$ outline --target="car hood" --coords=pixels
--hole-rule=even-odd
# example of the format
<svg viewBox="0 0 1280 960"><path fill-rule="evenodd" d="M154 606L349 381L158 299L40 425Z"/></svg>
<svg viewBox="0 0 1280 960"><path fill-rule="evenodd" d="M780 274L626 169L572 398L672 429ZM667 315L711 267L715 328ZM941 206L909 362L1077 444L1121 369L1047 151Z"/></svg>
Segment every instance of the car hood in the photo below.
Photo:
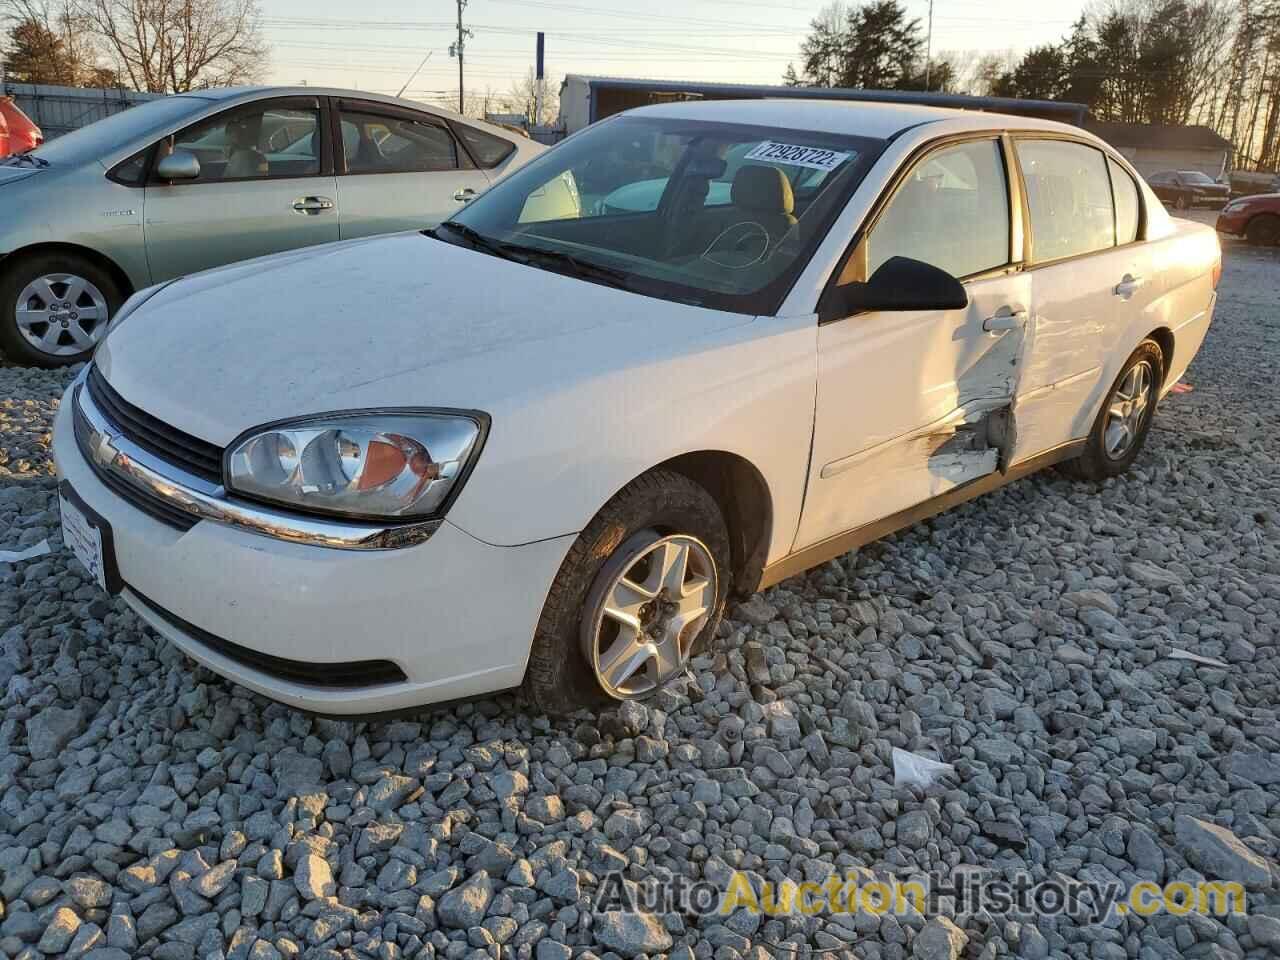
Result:
<svg viewBox="0 0 1280 960"><path fill-rule="evenodd" d="M0 165L0 186L18 182L29 178L42 172L44 168L36 167L25 164L21 166L7 165Z"/></svg>
<svg viewBox="0 0 1280 960"><path fill-rule="evenodd" d="M647 297L511 262L411 232L320 246L196 274L164 287L113 330L94 357L105 378L126 400L176 428L223 446L248 428L276 420L323 412L385 406L440 406L489 410L628 357L643 357L652 344L670 345L751 318ZM620 328L642 326L643 336Z"/></svg>

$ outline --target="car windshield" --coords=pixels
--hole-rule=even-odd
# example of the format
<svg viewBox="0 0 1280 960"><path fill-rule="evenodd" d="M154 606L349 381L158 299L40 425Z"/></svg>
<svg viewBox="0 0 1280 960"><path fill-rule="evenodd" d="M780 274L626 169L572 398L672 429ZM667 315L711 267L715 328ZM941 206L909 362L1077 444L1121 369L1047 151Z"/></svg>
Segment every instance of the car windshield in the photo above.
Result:
<svg viewBox="0 0 1280 960"><path fill-rule="evenodd" d="M1211 185L1215 182L1204 173L1197 171L1180 171L1178 175L1181 177L1184 182L1202 185L1206 184Z"/></svg>
<svg viewBox="0 0 1280 960"><path fill-rule="evenodd" d="M883 147L884 141L819 132L638 116L615 118L585 130L503 181L432 233L438 238L552 270L662 298L755 314L773 312L835 217Z"/></svg>
<svg viewBox="0 0 1280 960"><path fill-rule="evenodd" d="M152 133L159 134L184 118L208 106L208 99L192 96L170 96L146 102L90 124L47 142L31 153L53 165L73 165L102 158L106 154Z"/></svg>

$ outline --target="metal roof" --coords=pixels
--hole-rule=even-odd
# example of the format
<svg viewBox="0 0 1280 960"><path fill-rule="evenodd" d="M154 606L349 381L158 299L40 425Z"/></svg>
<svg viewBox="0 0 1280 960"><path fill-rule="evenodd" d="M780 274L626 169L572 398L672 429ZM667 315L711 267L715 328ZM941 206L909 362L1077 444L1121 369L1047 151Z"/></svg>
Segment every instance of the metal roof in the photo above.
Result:
<svg viewBox="0 0 1280 960"><path fill-rule="evenodd" d="M1199 125L1184 126L1176 125L1137 124L1090 121L1084 125L1087 129L1116 147L1179 149L1203 149L1226 150L1231 148L1231 143L1207 126Z"/></svg>

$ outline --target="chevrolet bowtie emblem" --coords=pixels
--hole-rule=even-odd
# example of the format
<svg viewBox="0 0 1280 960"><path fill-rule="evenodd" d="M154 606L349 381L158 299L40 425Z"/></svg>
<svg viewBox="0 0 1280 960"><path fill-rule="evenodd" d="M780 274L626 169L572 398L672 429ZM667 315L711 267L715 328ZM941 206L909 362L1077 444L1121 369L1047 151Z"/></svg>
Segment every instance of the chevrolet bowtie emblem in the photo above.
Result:
<svg viewBox="0 0 1280 960"><path fill-rule="evenodd" d="M114 437L104 432L94 432L91 440L90 447L94 461L101 468L109 468L112 464L118 451L114 445Z"/></svg>

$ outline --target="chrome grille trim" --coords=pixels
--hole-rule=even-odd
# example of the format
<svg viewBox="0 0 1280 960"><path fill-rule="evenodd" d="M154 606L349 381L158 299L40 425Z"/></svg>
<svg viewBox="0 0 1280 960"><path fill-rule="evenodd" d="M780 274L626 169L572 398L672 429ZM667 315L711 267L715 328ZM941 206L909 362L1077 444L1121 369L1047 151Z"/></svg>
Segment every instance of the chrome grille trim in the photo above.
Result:
<svg viewBox="0 0 1280 960"><path fill-rule="evenodd" d="M280 511L228 497L224 488L162 459L120 434L94 402L82 379L74 393L74 416L81 419L79 445L90 465L109 487L126 484L132 496L122 498L131 501L137 496L148 498L168 514L188 515L193 523L204 520L224 524L277 540L345 550L376 550L399 549L424 542L442 525L442 520L386 525L319 519Z"/></svg>

